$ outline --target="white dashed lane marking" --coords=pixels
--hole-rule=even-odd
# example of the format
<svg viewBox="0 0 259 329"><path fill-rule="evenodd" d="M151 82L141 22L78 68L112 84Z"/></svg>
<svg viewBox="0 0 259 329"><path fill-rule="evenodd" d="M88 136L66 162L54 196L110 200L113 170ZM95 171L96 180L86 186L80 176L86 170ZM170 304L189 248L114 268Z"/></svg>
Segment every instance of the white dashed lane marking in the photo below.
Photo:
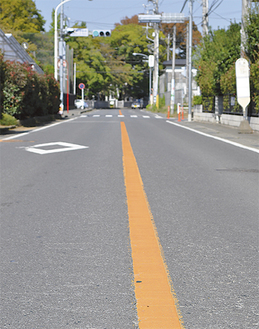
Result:
<svg viewBox="0 0 259 329"><path fill-rule="evenodd" d="M104 116L98 115L83 115L79 116L82 118L89 117L97 118L104 117L110 118L114 117L123 118L128 116L122 115L112 115L106 114L108 115L102 115ZM131 115L127 117L134 118L143 118L148 119L146 118L151 118L150 116L146 115L139 116L137 115ZM157 115L152 118L159 119L163 119L163 117Z"/></svg>

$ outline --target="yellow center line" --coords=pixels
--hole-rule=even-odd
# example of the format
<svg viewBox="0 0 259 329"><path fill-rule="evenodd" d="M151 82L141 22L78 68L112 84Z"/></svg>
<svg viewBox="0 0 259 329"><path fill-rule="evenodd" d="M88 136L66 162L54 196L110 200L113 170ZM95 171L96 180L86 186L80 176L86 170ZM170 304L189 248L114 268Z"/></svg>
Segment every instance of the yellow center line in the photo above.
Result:
<svg viewBox="0 0 259 329"><path fill-rule="evenodd" d="M122 115L122 113L120 109L119 111L119 115Z"/></svg>
<svg viewBox="0 0 259 329"><path fill-rule="evenodd" d="M121 128L124 172L124 176L128 208L130 236L133 264L135 290L135 294L137 302L137 310L140 329L165 329L169 328L178 329L184 329L177 307L178 303L173 289L167 267L162 255L163 254L157 233L143 185L136 160L133 152L124 122L121 122Z"/></svg>

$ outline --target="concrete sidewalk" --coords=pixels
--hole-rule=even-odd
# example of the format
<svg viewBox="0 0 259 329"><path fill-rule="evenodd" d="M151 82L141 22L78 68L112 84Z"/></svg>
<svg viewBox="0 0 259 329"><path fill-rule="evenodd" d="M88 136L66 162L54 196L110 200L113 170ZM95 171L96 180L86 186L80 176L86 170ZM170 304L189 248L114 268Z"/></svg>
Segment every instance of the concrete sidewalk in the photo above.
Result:
<svg viewBox="0 0 259 329"><path fill-rule="evenodd" d="M254 148L259 150L259 132L255 131L251 134L244 134L239 133L239 128L221 124L219 123L202 122L192 121L190 122L186 119L180 122L176 119L169 119L174 123L184 127L196 130L202 133L214 136L220 138L225 139L229 141L241 144L248 147Z"/></svg>
<svg viewBox="0 0 259 329"><path fill-rule="evenodd" d="M187 128L196 130L202 133L225 139L229 141L241 144L245 146L253 148L259 150L259 132L254 130L252 134L239 133L239 127L235 127L219 123L215 123L204 121L201 122L197 121L191 121L190 123L186 117L184 120L178 121L178 117L174 117L169 119L169 120L178 125L183 126ZM160 116L167 118L167 113L159 113ZM144 110L147 114L151 112Z"/></svg>
<svg viewBox="0 0 259 329"><path fill-rule="evenodd" d="M71 110L70 108L68 112L66 111L63 112L62 117L63 118L65 119L74 117L79 116L83 113L89 112L93 110L92 108L78 109L76 109L72 108Z"/></svg>
<svg viewBox="0 0 259 329"><path fill-rule="evenodd" d="M5 136L17 134L31 130L35 129L41 126L48 125L56 121L68 119L74 117L79 116L83 113L88 112L92 110L93 109L72 109L68 111L70 112L64 111L64 113L58 118L54 119L54 121L49 120L44 117L40 117L38 118L42 118L41 122L37 122L36 124L32 122L28 123L28 125L14 126L0 126L0 136ZM33 117L32 119L28 120L32 121Z"/></svg>

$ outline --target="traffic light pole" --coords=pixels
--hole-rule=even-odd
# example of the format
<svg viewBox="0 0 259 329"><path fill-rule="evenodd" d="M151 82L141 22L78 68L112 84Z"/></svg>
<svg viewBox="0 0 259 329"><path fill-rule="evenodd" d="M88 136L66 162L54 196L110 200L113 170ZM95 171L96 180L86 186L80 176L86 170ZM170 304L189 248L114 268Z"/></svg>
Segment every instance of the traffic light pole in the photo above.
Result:
<svg viewBox="0 0 259 329"><path fill-rule="evenodd" d="M173 30L173 44L172 61L172 70L171 87L171 114L175 113L174 112L175 96L175 57L176 39L176 25L174 25Z"/></svg>
<svg viewBox="0 0 259 329"><path fill-rule="evenodd" d="M189 3L189 42L188 47L189 45L188 60L188 74L188 94L189 92L188 99L188 121L191 121L192 119L192 26L193 6L193 0L190 0Z"/></svg>
<svg viewBox="0 0 259 329"><path fill-rule="evenodd" d="M154 63L153 82L153 90L154 104L156 104L158 91L158 85L159 67L159 34L158 23L155 23L155 30L154 49Z"/></svg>
<svg viewBox="0 0 259 329"><path fill-rule="evenodd" d="M63 41L64 43L63 36L63 20L64 12L63 3L61 7L60 24L60 33L59 50L60 68L60 99L61 107L64 108L63 101L63 77L63 66L64 54L63 47L64 49Z"/></svg>
<svg viewBox="0 0 259 329"><path fill-rule="evenodd" d="M58 37L57 20L57 14L58 10L62 5L71 0L64 0L57 6L55 10L54 21L54 56L54 76L57 81L58 79Z"/></svg>

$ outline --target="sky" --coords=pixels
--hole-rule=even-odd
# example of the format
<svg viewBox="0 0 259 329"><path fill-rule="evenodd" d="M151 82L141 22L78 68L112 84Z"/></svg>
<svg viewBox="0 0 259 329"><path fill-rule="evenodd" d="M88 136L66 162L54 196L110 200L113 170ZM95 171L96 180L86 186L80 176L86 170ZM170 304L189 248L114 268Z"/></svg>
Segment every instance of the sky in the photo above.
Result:
<svg viewBox="0 0 259 329"><path fill-rule="evenodd" d="M74 23L83 21L87 23L87 26L90 31L96 30L113 30L115 23L120 23L121 19L125 18L126 16L131 17L137 14L146 13L146 10L143 5L149 5L150 10L153 7L150 1L146 0L72 0L64 5L64 14L69 20L71 27ZM209 9L212 5L212 9L209 15L209 25L212 29L227 28L230 24L230 22L241 22L242 0L209 0ZM47 32L50 28L52 8L54 10L61 1L62 0L34 0L36 4L36 8L40 11L46 22L44 27ZM185 0L159 0L159 12L170 13L180 13L184 4ZM202 0L194 0L193 5L193 19L201 33L202 31L201 21L202 19ZM189 15L188 0L182 12L187 16Z"/></svg>

